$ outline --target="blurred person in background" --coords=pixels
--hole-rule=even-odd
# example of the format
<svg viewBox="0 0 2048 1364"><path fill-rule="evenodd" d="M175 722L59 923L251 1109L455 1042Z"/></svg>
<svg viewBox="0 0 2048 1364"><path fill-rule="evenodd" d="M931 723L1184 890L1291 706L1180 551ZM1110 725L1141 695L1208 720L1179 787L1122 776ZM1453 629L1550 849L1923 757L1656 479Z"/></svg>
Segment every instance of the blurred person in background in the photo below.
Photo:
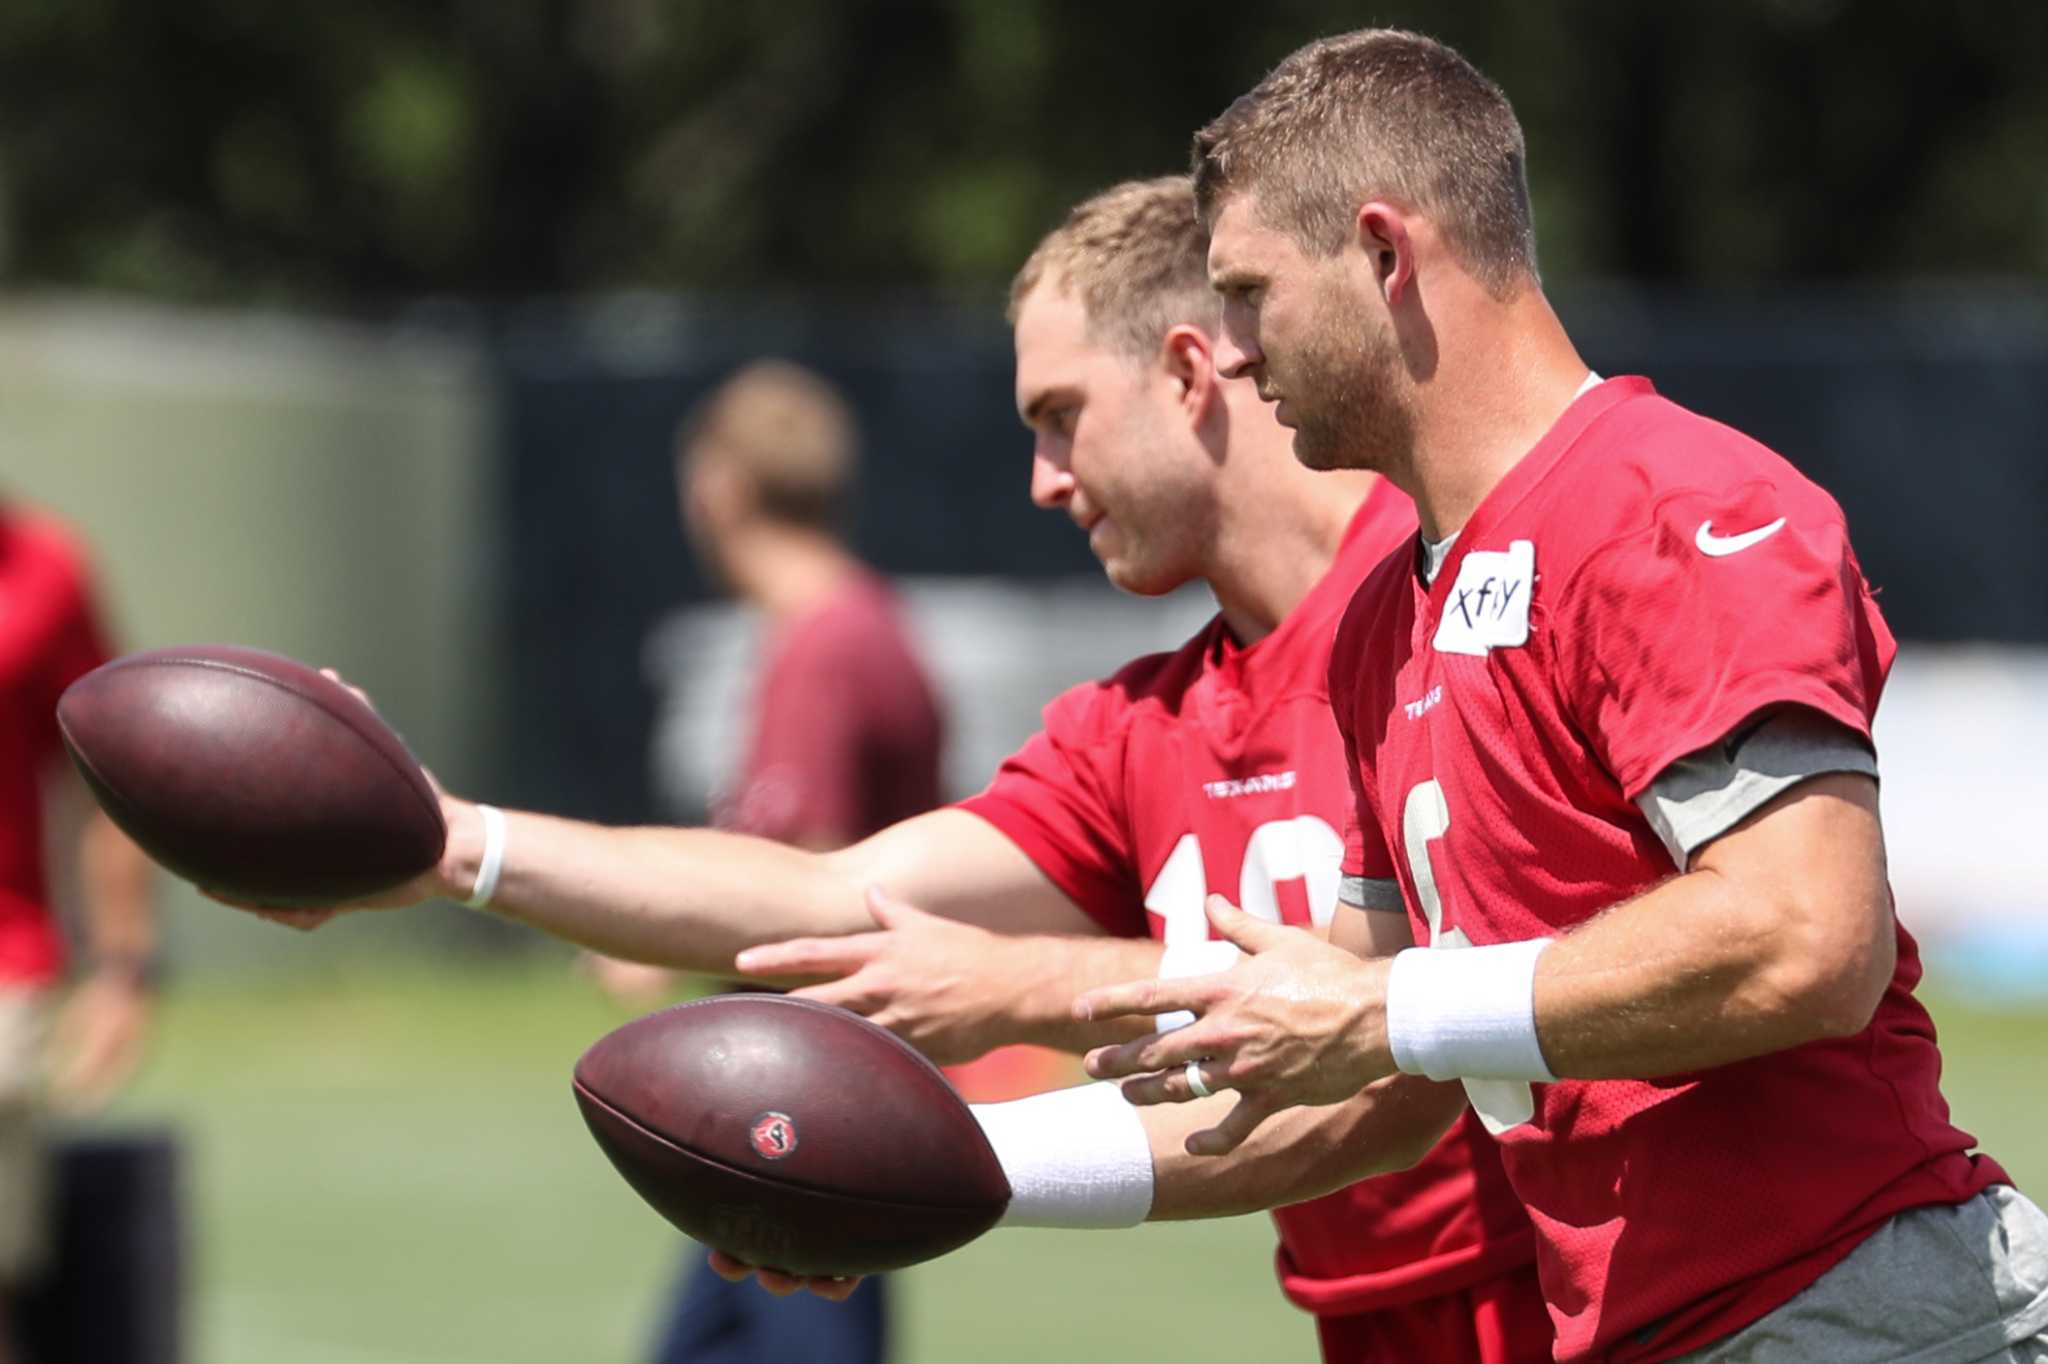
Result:
<svg viewBox="0 0 2048 1364"><path fill-rule="evenodd" d="M747 746L738 772L711 804L715 825L809 850L837 849L939 804L943 725L936 696L887 583L848 549L840 533L857 471L858 433L854 414L840 393L816 374L784 361L760 361L737 372L685 419L677 440L677 473L684 530L709 572L766 619ZM842 1309L812 1300L795 1312L780 1311L757 1293L737 1289L693 1257L654 1354L658 1364L766 1364L797 1359L830 1364L876 1364L886 1352L885 1282L866 1283ZM674 972L597 955L590 962L602 985L623 1002L649 1004L673 987Z"/></svg>
<svg viewBox="0 0 2048 1364"><path fill-rule="evenodd" d="M848 549L841 535L857 471L858 433L853 412L839 392L815 374L784 361L762 361L741 370L686 419L677 446L684 529L701 558L732 593L767 617L768 630L759 669L751 737L739 775L714 802L714 823L800 847L836 849L939 804L943 725L936 693L909 637L897 598L887 583Z"/></svg>
<svg viewBox="0 0 2048 1364"><path fill-rule="evenodd" d="M71 682L109 659L83 550L64 526L0 496L0 1364L19 1361L15 1311L21 1292L43 1268L48 1249L47 1156L39 1125L46 1101L73 1112L103 1105L132 1073L142 1053L152 1013L152 973L156 944L149 860L88 800L82 783L64 757L54 708ZM52 887L74 878L82 908L83 974L58 1009L65 952Z"/></svg>

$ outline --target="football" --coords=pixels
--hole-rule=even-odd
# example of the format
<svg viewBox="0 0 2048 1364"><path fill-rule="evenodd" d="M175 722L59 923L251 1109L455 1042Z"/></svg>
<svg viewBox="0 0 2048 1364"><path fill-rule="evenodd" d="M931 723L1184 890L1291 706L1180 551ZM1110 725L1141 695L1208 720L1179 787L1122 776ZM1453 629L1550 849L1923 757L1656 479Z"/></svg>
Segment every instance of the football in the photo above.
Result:
<svg viewBox="0 0 2048 1364"><path fill-rule="evenodd" d="M573 1090L590 1130L615 1167L643 1199L688 1236L751 1263L802 1275L860 1275L901 1268L954 1250L994 1226L1012 1195L1000 1164L969 1109L934 1064L886 1030L842 1009L774 994L729 994L683 1004L629 1023L596 1042L576 1065Z"/></svg>
<svg viewBox="0 0 2048 1364"><path fill-rule="evenodd" d="M432 784L399 737L351 690L308 666L275 654L230 645L153 650L121 657L80 678L61 697L56 714L63 741L92 792L114 822L158 862L202 888L231 900L287 907L310 907L345 901L396 886L430 869L442 854L446 829Z"/></svg>

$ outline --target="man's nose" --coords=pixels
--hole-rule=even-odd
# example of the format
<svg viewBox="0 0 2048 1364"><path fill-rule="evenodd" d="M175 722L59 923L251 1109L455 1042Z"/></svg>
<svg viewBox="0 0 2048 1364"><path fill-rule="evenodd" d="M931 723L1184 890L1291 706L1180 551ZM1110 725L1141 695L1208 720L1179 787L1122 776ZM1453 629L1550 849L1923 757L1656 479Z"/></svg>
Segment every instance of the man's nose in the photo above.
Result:
<svg viewBox="0 0 2048 1364"><path fill-rule="evenodd" d="M1216 340L1214 354L1218 372L1222 377L1232 379L1242 377L1260 359L1256 346L1245 341L1239 329L1226 322Z"/></svg>
<svg viewBox="0 0 2048 1364"><path fill-rule="evenodd" d="M1034 450L1030 484L1030 496L1034 504L1043 509L1055 509L1064 505L1071 497L1074 485L1072 475L1064 463L1051 457L1042 446Z"/></svg>

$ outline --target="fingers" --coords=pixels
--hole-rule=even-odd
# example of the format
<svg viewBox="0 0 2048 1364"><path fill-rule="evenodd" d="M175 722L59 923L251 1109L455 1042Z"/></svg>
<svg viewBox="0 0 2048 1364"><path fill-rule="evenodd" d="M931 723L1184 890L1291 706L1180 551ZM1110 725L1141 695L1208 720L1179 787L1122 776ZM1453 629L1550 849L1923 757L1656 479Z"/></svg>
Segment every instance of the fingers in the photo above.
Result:
<svg viewBox="0 0 2048 1364"><path fill-rule="evenodd" d="M135 1067L133 1063L120 1056L101 1056L76 1061L51 1081L52 1097L55 1106L68 1116L89 1116L105 1108L120 1090Z"/></svg>
<svg viewBox="0 0 2048 1364"><path fill-rule="evenodd" d="M871 1016L882 1004L871 989L860 982L859 976L819 983L789 991L790 997L801 998L843 1009L865 1016Z"/></svg>
<svg viewBox="0 0 2048 1364"><path fill-rule="evenodd" d="M1125 1043L1094 1048L1083 1060L1087 1072L1096 1079L1119 1079L1186 1067L1188 1060L1201 1059L1210 1063L1203 1069L1212 1089L1220 1087L1215 1080L1228 1074L1230 1048L1212 1039L1199 1023L1164 1033L1152 1033ZM1194 1095L1181 1093L1170 1101L1181 1101Z"/></svg>
<svg viewBox="0 0 2048 1364"><path fill-rule="evenodd" d="M1254 1090L1243 1093L1229 1114L1217 1126L1190 1134L1183 1145L1190 1154L1208 1156L1222 1155L1236 1150L1264 1121L1286 1105L1268 1098L1263 1092Z"/></svg>
<svg viewBox="0 0 2048 1364"><path fill-rule="evenodd" d="M1190 1060L1177 1067L1125 1080L1120 1088L1127 1101L1138 1106L1186 1102L1207 1097L1231 1087L1224 1063L1211 1059Z"/></svg>
<svg viewBox="0 0 2048 1364"><path fill-rule="evenodd" d="M268 906L235 898L202 886L194 886L201 895L218 903L276 924L305 931L317 928L335 916L337 910L317 908L291 909Z"/></svg>
<svg viewBox="0 0 2048 1364"><path fill-rule="evenodd" d="M734 962L735 969L752 976L804 976L837 977L847 975L865 966L882 950L885 940L881 933L869 933L826 938L800 938L748 948L736 955Z"/></svg>
<svg viewBox="0 0 2048 1364"><path fill-rule="evenodd" d="M805 1285L802 1278L779 1271L766 1268L758 1268L755 1272L757 1280L762 1288L777 1297L786 1297L800 1290Z"/></svg>
<svg viewBox="0 0 2048 1364"><path fill-rule="evenodd" d="M263 920L300 931L313 931L335 916L335 910L287 910L250 908L246 911Z"/></svg>
<svg viewBox="0 0 2048 1364"><path fill-rule="evenodd" d="M1188 1009L1199 1015L1206 1013L1218 996L1217 976L1200 976L1165 980L1151 979L1091 990L1078 997L1073 1006L1073 1018L1083 1022L1133 1016L1151 1016Z"/></svg>
<svg viewBox="0 0 2048 1364"><path fill-rule="evenodd" d="M860 1278L810 1277L791 1275L780 1271L762 1268L755 1271L757 1279L762 1287L777 1297L784 1297L801 1290L830 1301L841 1302L851 1295L859 1285Z"/></svg>
<svg viewBox="0 0 2048 1364"><path fill-rule="evenodd" d="M1285 927L1249 914L1234 906L1222 895L1210 894L1205 901L1205 914L1219 936L1231 942L1247 953L1254 954L1288 941L1291 930Z"/></svg>
<svg viewBox="0 0 2048 1364"><path fill-rule="evenodd" d="M802 1289L833 1302L842 1302L856 1290L862 1280L861 1276L839 1277L799 1277L776 1270L752 1266L722 1251L712 1250L708 1258L709 1266L714 1273L729 1282L738 1283L754 1276L765 1290L779 1297L788 1295Z"/></svg>
<svg viewBox="0 0 2048 1364"><path fill-rule="evenodd" d="M776 1270L754 1266L721 1251L713 1250L708 1257L708 1263L713 1272L729 1282L738 1283L750 1277L756 1278L762 1288L778 1297L787 1296L804 1285L801 1279Z"/></svg>
<svg viewBox="0 0 2048 1364"><path fill-rule="evenodd" d="M368 694L362 688L350 683L333 668L321 668L321 675L338 684L347 690L366 706L374 710L375 706Z"/></svg>
<svg viewBox="0 0 2048 1364"><path fill-rule="evenodd" d="M712 1271L727 1281L736 1283L741 1282L753 1274L754 1267L722 1251L714 1250L709 1253L708 1262Z"/></svg>
<svg viewBox="0 0 2048 1364"><path fill-rule="evenodd" d="M865 892L866 905L875 921L885 929L893 929L916 920L930 917L921 910L905 901L893 897L880 886L870 885Z"/></svg>
<svg viewBox="0 0 2048 1364"><path fill-rule="evenodd" d="M88 984L66 1001L52 1040L51 1097L66 1112L73 1115L93 1112L109 1102L136 1070L142 1055L148 1012L135 998Z"/></svg>

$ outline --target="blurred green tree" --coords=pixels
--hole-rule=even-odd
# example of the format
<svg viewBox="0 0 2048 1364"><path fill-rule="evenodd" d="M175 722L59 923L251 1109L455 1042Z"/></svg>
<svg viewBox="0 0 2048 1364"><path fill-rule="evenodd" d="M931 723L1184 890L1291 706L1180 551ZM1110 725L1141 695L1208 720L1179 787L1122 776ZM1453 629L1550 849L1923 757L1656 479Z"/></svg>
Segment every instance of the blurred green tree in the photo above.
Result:
<svg viewBox="0 0 2048 1364"><path fill-rule="evenodd" d="M1111 180L1184 165L1188 135L1300 41L1363 21L1356 4L1287 0L1231 9L1072 0L786 0L746 6L695 0L359 0L342 7L213 0L161 6L108 0L0 0L0 280L188 297L359 306L435 292L485 298L593 288L907 284L993 289L1067 203ZM1507 88L1527 124L1547 271L1676 282L1970 273L2039 274L2047 267L2048 7L2029 0L1961 0L1933 11L1888 0L1674 0L1670 3L1382 0L1372 18L1426 29L1458 45Z"/></svg>

